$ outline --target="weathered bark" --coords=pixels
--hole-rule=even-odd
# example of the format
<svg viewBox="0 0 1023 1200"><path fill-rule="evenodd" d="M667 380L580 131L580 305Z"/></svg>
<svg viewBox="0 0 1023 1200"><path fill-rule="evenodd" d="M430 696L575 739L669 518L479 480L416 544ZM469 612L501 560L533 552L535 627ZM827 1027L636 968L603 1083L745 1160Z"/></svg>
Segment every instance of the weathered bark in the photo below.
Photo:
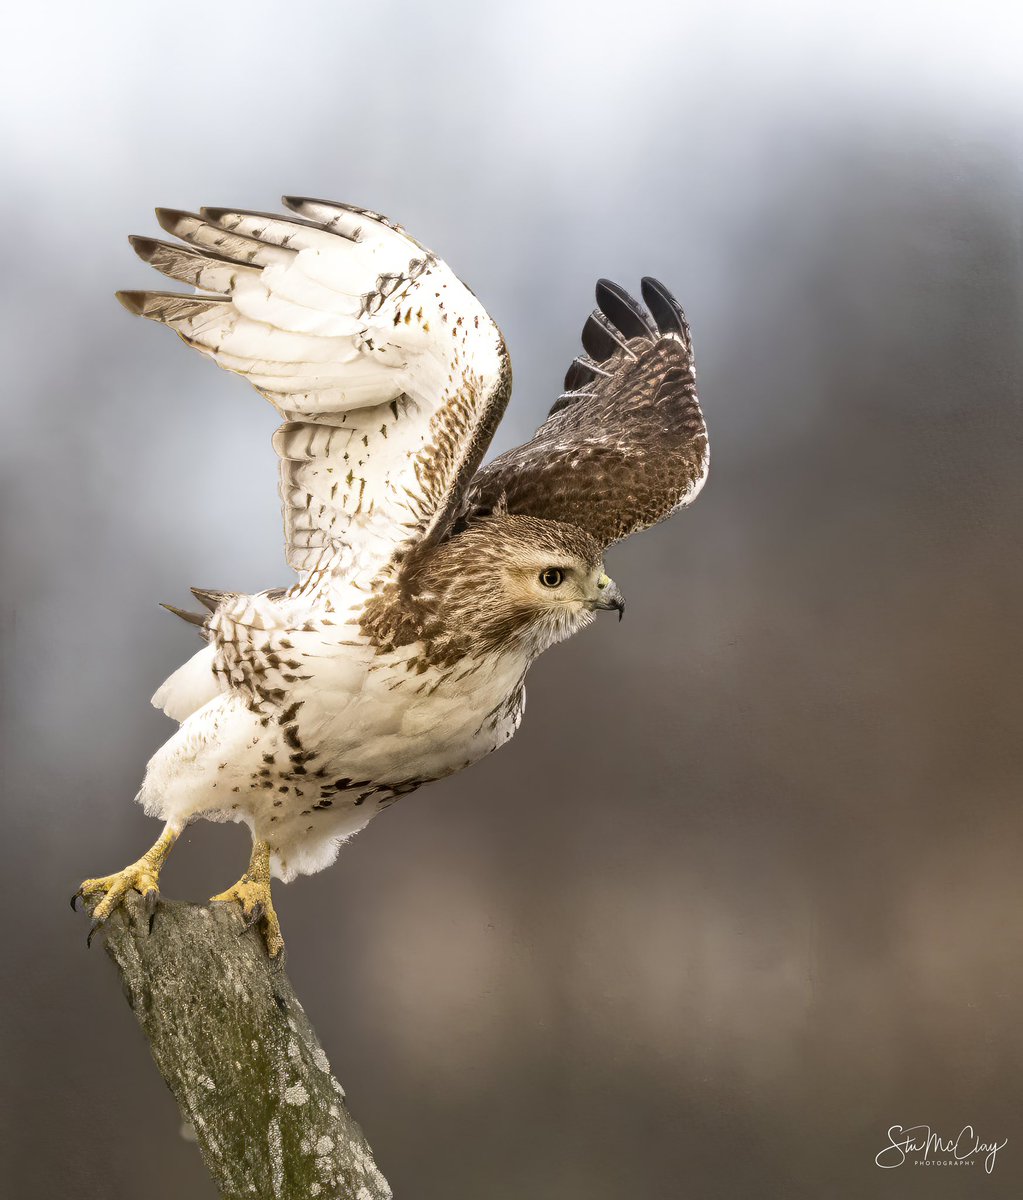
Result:
<svg viewBox="0 0 1023 1200"><path fill-rule="evenodd" d="M106 922L105 947L119 970L126 996L150 1044L154 1059L197 1138L206 1164L225 1200L311 1200L390 1200L391 1190L377 1168L363 1134L347 1110L342 1087L331 1074L328 1060L283 970L271 964L256 930L240 936L241 917L236 905L218 904L208 907L161 900L151 935L138 897L133 894Z"/></svg>

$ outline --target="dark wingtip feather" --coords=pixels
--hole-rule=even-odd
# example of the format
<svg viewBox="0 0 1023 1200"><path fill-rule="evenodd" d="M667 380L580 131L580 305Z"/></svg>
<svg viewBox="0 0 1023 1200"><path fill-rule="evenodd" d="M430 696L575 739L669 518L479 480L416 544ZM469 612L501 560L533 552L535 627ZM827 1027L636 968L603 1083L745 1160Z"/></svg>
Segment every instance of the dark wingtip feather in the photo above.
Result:
<svg viewBox="0 0 1023 1200"><path fill-rule="evenodd" d="M223 218L233 213L242 211L221 207L202 206L199 211L200 217L204 220L215 224L219 224Z"/></svg>
<svg viewBox="0 0 1023 1200"><path fill-rule="evenodd" d="M199 220L198 214L176 209L158 207L154 210L158 224L167 232L176 236L181 222L188 219Z"/></svg>
<svg viewBox="0 0 1023 1200"><path fill-rule="evenodd" d="M590 315L583 327L582 336L582 344L588 355L597 362L604 362L622 348L620 344L607 329L596 313Z"/></svg>
<svg viewBox="0 0 1023 1200"><path fill-rule="evenodd" d="M595 373L583 363L576 358L569 367L564 380L564 392L571 392L576 391L592 382L595 377Z"/></svg>
<svg viewBox="0 0 1023 1200"><path fill-rule="evenodd" d="M668 288L653 277L644 277L641 282L641 288L644 301L648 307L662 334L676 333L688 342L690 337L689 326L682 308Z"/></svg>
<svg viewBox="0 0 1023 1200"><path fill-rule="evenodd" d="M137 235L129 235L128 240L137 255L144 261L148 261L160 246L164 244L156 239L147 236Z"/></svg>
<svg viewBox="0 0 1023 1200"><path fill-rule="evenodd" d="M125 309L134 315L142 316L147 293L143 291L126 291L122 290L115 293L117 299Z"/></svg>
<svg viewBox="0 0 1023 1200"><path fill-rule="evenodd" d="M595 292L598 307L608 319L627 339L656 337L657 332L648 315L631 295L613 281L603 278L597 281Z"/></svg>

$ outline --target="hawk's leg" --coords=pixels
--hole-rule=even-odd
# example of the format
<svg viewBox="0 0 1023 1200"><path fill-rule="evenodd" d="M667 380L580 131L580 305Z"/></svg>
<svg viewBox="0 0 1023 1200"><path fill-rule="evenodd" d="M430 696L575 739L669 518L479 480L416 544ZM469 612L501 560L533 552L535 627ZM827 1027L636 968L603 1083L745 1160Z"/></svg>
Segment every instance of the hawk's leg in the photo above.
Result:
<svg viewBox="0 0 1023 1200"><path fill-rule="evenodd" d="M93 922L87 939L90 944L94 933L106 920L130 890L134 889L142 895L151 931L159 894L158 883L160 871L168 854L184 827L182 822L167 822L157 842L138 860L113 875L85 880L71 899L73 908L78 897L103 893L102 898L92 911Z"/></svg>
<svg viewBox="0 0 1023 1200"><path fill-rule="evenodd" d="M254 839L249 867L238 882L224 892L212 897L212 902L237 902L241 905L246 929L257 923L261 923L268 952L271 959L277 959L284 950L284 943L278 919L271 899L270 847L268 842Z"/></svg>

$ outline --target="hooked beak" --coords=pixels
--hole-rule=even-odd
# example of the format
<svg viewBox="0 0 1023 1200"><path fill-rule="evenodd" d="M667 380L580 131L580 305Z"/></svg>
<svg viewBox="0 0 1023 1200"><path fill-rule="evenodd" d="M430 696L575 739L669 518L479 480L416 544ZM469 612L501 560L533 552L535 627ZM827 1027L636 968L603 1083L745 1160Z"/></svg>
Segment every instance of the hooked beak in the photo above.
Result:
<svg viewBox="0 0 1023 1200"><path fill-rule="evenodd" d="M606 574L602 574L597 582L598 596L591 603L594 610L617 610L620 622L624 613L625 607L625 599L616 584Z"/></svg>

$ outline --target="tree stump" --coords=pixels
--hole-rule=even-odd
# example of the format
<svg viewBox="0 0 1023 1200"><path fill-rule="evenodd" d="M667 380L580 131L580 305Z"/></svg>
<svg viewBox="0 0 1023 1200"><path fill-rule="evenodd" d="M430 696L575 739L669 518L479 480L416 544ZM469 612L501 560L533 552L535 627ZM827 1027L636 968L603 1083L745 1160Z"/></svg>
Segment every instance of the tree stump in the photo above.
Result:
<svg viewBox="0 0 1023 1200"><path fill-rule="evenodd" d="M151 934L138 896L132 893L104 926L105 948L119 970L126 997L148 1040L154 1060L196 1136L205 1163L225 1200L390 1200L392 1192L377 1167L362 1132L347 1110L342 1086L331 1074L329 1062L282 968L271 963L256 929L243 934L240 910L233 904L199 905L161 900Z"/></svg>

